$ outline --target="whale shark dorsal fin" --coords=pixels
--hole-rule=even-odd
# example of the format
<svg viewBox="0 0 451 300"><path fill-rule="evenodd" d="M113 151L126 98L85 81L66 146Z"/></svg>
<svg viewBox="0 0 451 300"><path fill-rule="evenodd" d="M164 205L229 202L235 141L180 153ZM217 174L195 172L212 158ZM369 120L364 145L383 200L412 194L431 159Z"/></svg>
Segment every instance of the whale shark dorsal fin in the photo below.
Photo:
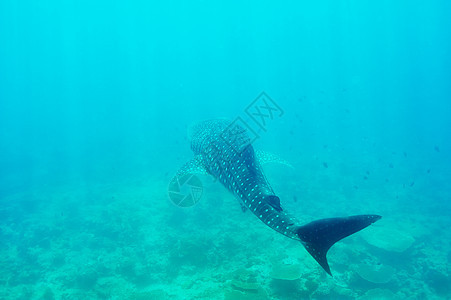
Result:
<svg viewBox="0 0 451 300"><path fill-rule="evenodd" d="M265 151L260 150L256 150L255 153L257 159L261 165L264 165L270 163L278 163L287 166L291 168L294 168L289 162L280 157L275 154Z"/></svg>
<svg viewBox="0 0 451 300"><path fill-rule="evenodd" d="M274 195L268 195L270 196L266 196L265 199L269 205L271 205L275 210L279 212L283 210L280 203L280 198Z"/></svg>
<svg viewBox="0 0 451 300"><path fill-rule="evenodd" d="M177 172L176 176L179 177L190 174L193 175L207 175L209 174L205 168L202 163L202 160L200 155L196 155L196 156L183 165Z"/></svg>

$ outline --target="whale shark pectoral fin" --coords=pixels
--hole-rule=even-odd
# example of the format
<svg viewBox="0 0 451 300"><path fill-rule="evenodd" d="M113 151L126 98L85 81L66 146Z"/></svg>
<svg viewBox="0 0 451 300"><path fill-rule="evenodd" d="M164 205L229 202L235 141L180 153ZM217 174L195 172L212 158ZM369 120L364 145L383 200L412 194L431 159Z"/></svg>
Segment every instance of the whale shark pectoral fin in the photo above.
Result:
<svg viewBox="0 0 451 300"><path fill-rule="evenodd" d="M186 163L177 171L176 176L177 177L181 177L185 175L191 174L192 175L209 175L209 174L205 168L202 163L202 159L200 155L196 156Z"/></svg>
<svg viewBox="0 0 451 300"><path fill-rule="evenodd" d="M332 276L326 255L331 246L340 240L367 227L381 218L379 215L358 215L342 218L330 218L317 220L297 228L296 232L307 250L328 274Z"/></svg>
<svg viewBox="0 0 451 300"><path fill-rule="evenodd" d="M260 163L262 165L269 163L278 163L287 166L291 168L294 168L289 162L272 153L266 152L267 151L256 150L255 152L256 158Z"/></svg>

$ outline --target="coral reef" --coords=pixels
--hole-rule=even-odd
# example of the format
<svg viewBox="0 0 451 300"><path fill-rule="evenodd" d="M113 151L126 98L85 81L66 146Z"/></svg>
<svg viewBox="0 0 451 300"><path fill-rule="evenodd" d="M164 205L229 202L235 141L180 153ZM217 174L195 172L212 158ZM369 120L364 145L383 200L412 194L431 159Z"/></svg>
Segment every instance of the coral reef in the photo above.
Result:
<svg viewBox="0 0 451 300"><path fill-rule="evenodd" d="M150 186L139 181L120 185L108 185L92 188L88 198L97 200L77 203L77 199L87 197L80 186L36 192L49 199L45 207L35 204L31 210L21 210L20 195L15 195L10 205L2 208L9 212L0 225L0 299L131 299L282 299L286 300L309 299L366 299L445 298L450 296L449 250L443 242L451 239L450 232L441 231L439 236L428 236L427 243L415 242L413 236L427 238L423 233L433 229L420 229L410 221L409 226L416 229L412 236L394 222L371 227L355 237L340 242L329 251L329 260L334 277L326 275L299 242L274 234L248 214L242 212L235 199L225 192L216 192L213 198L208 195L193 208L183 209L173 206L164 195L166 183L156 181ZM443 219L427 219L430 228L446 228L447 221ZM337 205L330 206L325 214L333 215ZM304 209L301 213L314 215L319 212Z"/></svg>
<svg viewBox="0 0 451 300"><path fill-rule="evenodd" d="M382 283L386 283L390 281L395 273L395 269L393 267L382 265L359 264L355 268L357 274L367 281L378 284Z"/></svg>
<svg viewBox="0 0 451 300"><path fill-rule="evenodd" d="M415 239L405 231L404 232L394 228L373 226L371 232L367 231L362 234L362 237L370 244L376 247L383 249L387 251L400 252L404 252L414 243Z"/></svg>

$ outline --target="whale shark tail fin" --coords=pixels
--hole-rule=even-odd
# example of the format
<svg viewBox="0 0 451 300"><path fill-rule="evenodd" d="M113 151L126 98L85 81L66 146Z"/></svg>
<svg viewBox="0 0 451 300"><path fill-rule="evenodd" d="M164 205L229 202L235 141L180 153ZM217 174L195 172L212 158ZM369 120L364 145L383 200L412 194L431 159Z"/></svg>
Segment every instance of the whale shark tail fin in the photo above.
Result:
<svg viewBox="0 0 451 300"><path fill-rule="evenodd" d="M326 255L328 251L336 242L365 228L382 217L378 215L358 215L339 218L330 218L317 220L297 228L296 232L307 250L328 274L332 276Z"/></svg>

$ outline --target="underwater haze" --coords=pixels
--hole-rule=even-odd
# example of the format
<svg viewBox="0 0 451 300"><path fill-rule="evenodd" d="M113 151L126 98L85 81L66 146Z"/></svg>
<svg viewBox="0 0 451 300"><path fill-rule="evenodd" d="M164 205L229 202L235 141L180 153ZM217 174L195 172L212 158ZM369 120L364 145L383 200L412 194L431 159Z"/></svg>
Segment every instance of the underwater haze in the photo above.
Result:
<svg viewBox="0 0 451 300"><path fill-rule="evenodd" d="M451 299L451 290L451 17L451 2L443 0L419 1L143 1L30 1L1 0L0 5L0 299L275 299ZM183 205L174 198L173 176L193 156L187 131L196 122L221 118L242 122L253 136L252 147L272 153L282 164L265 164L262 169L284 208L304 223L323 218L365 214L382 215L382 220L334 245L327 255L333 277L328 275L299 242L271 230L249 211L244 211L236 198L210 176L196 175L197 195L190 185L174 192L179 196L191 195L192 204Z"/></svg>

